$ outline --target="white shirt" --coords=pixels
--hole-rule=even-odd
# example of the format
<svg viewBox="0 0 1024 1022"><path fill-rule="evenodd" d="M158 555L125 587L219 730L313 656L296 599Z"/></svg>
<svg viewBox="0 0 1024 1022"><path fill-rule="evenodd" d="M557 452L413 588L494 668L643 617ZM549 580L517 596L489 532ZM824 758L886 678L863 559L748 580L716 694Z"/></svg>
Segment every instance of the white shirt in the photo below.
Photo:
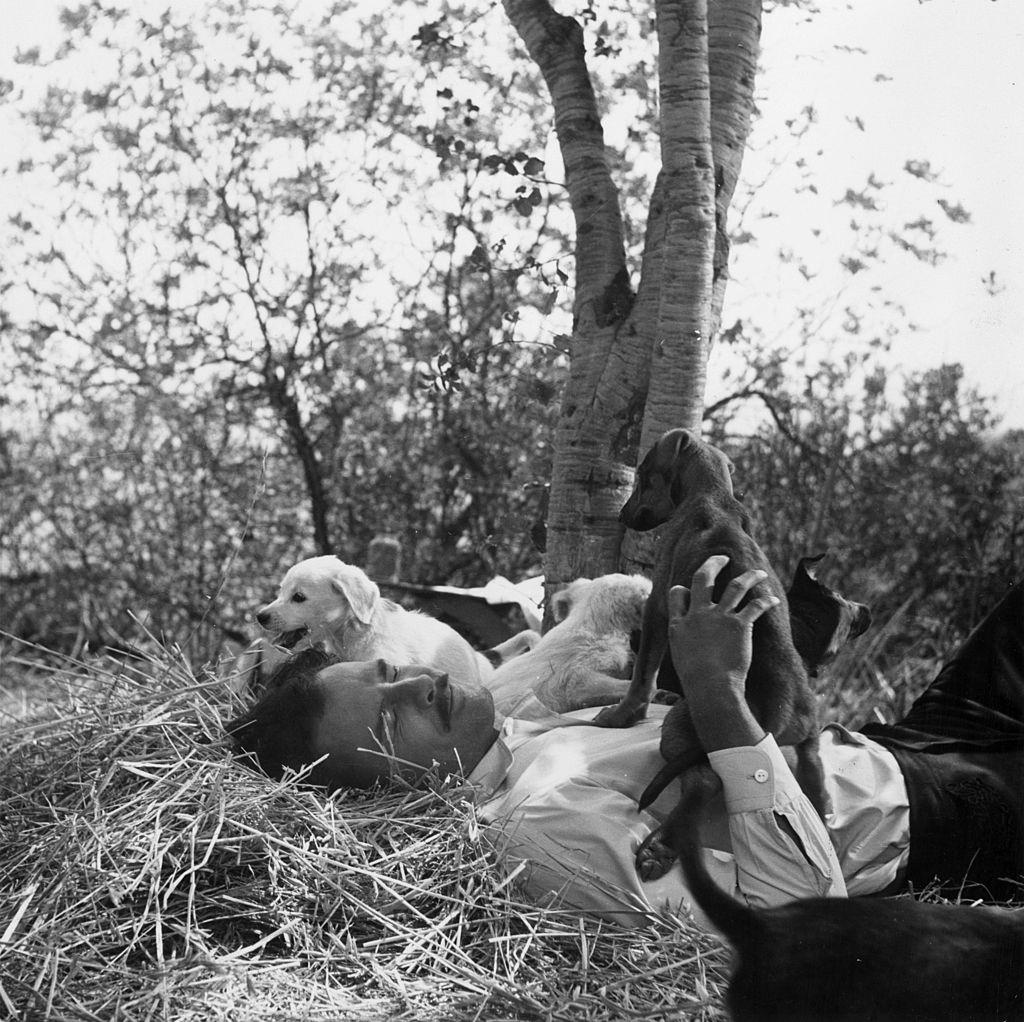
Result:
<svg viewBox="0 0 1024 1022"><path fill-rule="evenodd" d="M674 806L678 790L672 784L647 811L638 812L637 799L663 763L658 747L665 706L651 706L647 719L626 730L596 728L589 724L597 709L554 714L530 694L502 724L498 740L469 777L480 789L480 818L524 893L539 904L549 902L613 919L625 925L643 925L652 913L689 914L691 902L678 864L658 881L641 882L633 865L636 848ZM756 746L716 751L708 759L723 783L723 798L711 808L700 831L708 868L716 882L751 905L766 907L805 897L862 894L882 890L895 880L906 859L909 842L909 812L903 778L892 755L867 739L834 725L823 732L821 750L827 788L835 809L825 826L803 794L771 735ZM799 840L799 848L781 824L783 819ZM699 911L692 912L699 926L709 927Z"/></svg>

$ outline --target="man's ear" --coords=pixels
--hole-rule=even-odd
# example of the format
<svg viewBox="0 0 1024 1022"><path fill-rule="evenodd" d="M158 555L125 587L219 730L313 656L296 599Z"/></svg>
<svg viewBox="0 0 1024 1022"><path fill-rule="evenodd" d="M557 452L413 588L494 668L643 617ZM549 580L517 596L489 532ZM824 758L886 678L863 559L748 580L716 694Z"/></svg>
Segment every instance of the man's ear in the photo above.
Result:
<svg viewBox="0 0 1024 1022"><path fill-rule="evenodd" d="M338 571L331 579L331 585L344 596L357 620L363 624L370 624L375 609L380 597L379 587L365 573L358 569L342 563Z"/></svg>

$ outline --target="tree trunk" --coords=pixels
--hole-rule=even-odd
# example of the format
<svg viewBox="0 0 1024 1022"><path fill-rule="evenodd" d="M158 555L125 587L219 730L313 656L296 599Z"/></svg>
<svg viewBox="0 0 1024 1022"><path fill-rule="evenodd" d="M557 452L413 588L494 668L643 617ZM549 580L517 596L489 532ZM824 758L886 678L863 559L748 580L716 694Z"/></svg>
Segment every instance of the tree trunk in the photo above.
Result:
<svg viewBox="0 0 1024 1022"><path fill-rule="evenodd" d="M657 4L662 166L649 219L647 264L641 283L641 294L656 291L657 297L643 303L655 320L649 358L650 376L639 440L639 453L645 452L665 430L680 426L699 431L703 409L707 358L710 351L716 219L708 50L707 0L662 0ZM628 571L648 571L655 558L658 535L628 533L621 547L621 566Z"/></svg>
<svg viewBox="0 0 1024 1022"><path fill-rule="evenodd" d="M555 587L580 576L607 573L617 564L621 534L616 516L631 486L632 460L616 451L614 441L620 432L624 413L615 396L604 392L601 383L615 357L617 336L631 308L633 296L625 261L619 193L611 178L596 101L586 64L582 28L571 18L555 13L547 0L504 0L505 10L543 76L552 99L556 131L565 166L566 182L576 225L575 297L570 369L556 435L547 525L547 550L544 567L548 586Z"/></svg>
<svg viewBox="0 0 1024 1022"><path fill-rule="evenodd" d="M620 200L608 168L601 125L585 59L582 30L573 19L557 14L546 0L504 0L505 10L543 76L550 92L576 227L576 286L570 371L555 441L544 570L550 588L581 576L647 568L653 561L653 547L631 535L626 545L616 516L630 489L636 458L666 429L680 425L699 430L702 416L707 358L720 318L727 276L728 242L725 219L738 177L751 117L760 21L760 0L709 0L684 0L657 0L662 166L650 202L638 291L634 298L625 261Z"/></svg>
<svg viewBox="0 0 1024 1022"><path fill-rule="evenodd" d="M710 0L708 34L711 110L711 130L716 182L716 230L713 272L711 335L713 340L719 330L727 282L730 242L727 226L727 216L739 177L754 110L754 93L761 28L761 0Z"/></svg>
<svg viewBox="0 0 1024 1022"><path fill-rule="evenodd" d="M662 170L664 200L661 275L655 336L650 358L651 372L640 443L644 451L667 429L678 426L699 429L703 407L707 357L710 350L711 299L715 234L715 179L711 141L711 108L708 62L707 0L659 0L657 11Z"/></svg>

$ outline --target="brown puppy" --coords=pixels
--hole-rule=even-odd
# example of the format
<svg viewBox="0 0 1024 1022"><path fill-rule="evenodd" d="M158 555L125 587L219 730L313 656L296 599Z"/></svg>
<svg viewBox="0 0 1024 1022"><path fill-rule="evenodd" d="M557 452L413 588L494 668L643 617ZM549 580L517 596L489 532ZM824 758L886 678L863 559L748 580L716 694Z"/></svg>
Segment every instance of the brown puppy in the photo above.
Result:
<svg viewBox="0 0 1024 1022"><path fill-rule="evenodd" d="M831 662L846 643L860 636L872 622L868 606L847 599L825 585L812 574L811 568L823 559L825 554L802 558L798 563L793 580L787 593L793 642L809 677L817 677L821 668ZM662 839L662 827L646 838L637 854L637 868L643 879L656 879L668 871L675 859L674 847ZM647 808L680 772L674 762L668 762L642 793L639 803L641 809ZM673 734L673 728L679 723L677 718L669 722L669 731L662 741L663 751L671 753L673 742L686 739ZM667 822L670 830L673 824L671 815Z"/></svg>
<svg viewBox="0 0 1024 1022"><path fill-rule="evenodd" d="M594 724L611 727L628 727L645 716L659 669L668 670L668 592L674 585L689 585L697 569L712 555L725 555L730 561L717 577L713 598L718 601L726 584L747 570L760 568L767 576L750 591L749 600L771 593L780 603L760 616L753 628L753 658L746 682L746 698L757 720L781 744L797 747L796 778L822 817L827 810L819 756L816 702L802 661L793 643L785 593L763 552L751 536L748 513L733 495L729 461L723 453L688 431L677 428L664 434L645 456L638 469L635 488L620 514L621 522L641 532L668 523L661 541L663 553L655 569L651 596L647 602L631 684L623 700L599 713ZM673 706L663 725L661 749L669 767L662 773L675 777L705 758L684 699ZM646 845L638 855L638 867L646 880L664 874L675 855L655 843L655 853L648 857Z"/></svg>
<svg viewBox="0 0 1024 1022"><path fill-rule="evenodd" d="M928 1022L993 1022L1024 1018L1024 910L926 904L907 898L807 899L769 910L752 910L719 888L707 871L697 837L701 807L719 790L718 778L707 765L690 771L677 826L672 834L693 899L734 948L735 962L725 1003L734 1022Z"/></svg>

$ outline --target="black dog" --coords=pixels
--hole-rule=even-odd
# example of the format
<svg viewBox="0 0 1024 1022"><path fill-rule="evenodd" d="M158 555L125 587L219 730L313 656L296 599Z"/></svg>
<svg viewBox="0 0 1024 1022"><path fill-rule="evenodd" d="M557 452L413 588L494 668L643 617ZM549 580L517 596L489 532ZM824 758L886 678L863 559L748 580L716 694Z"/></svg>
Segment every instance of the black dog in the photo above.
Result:
<svg viewBox="0 0 1024 1022"><path fill-rule="evenodd" d="M635 487L619 517L626 526L643 531L668 523L661 541L664 552L655 568L652 593L645 607L640 644L629 689L620 703L601 712L594 721L601 726L627 727L644 717L666 654L668 645L668 592L676 584L689 585L696 570L712 555L725 554L730 561L718 576L713 596L717 601L729 580L750 569L763 569L767 577L752 589L749 599L770 593L781 602L761 615L753 630L753 656L746 683L746 698L756 719L782 745L794 745L797 752L797 780L822 817L828 809L817 748L819 732L815 697L791 633L785 593L762 550L751 536L748 513L733 495L729 462L723 453L684 429L665 432L639 465ZM673 706L663 723L661 751L669 766L659 777L679 775L705 758L684 699ZM638 852L638 868L646 880L664 874L676 856L652 836Z"/></svg>
<svg viewBox="0 0 1024 1022"><path fill-rule="evenodd" d="M872 622L868 606L848 600L822 583L812 574L812 568L820 562L825 554L800 558L787 597L793 643L810 677L816 677L822 667L831 662L846 643L863 634Z"/></svg>
<svg viewBox="0 0 1024 1022"><path fill-rule="evenodd" d="M1024 1018L1024 910L926 904L907 898L807 899L769 910L752 910L722 890L708 874L696 834L701 807L719 790L718 778L707 765L691 770L673 836L692 898L735 949L735 962L725 1002L734 1022L995 1022Z"/></svg>

